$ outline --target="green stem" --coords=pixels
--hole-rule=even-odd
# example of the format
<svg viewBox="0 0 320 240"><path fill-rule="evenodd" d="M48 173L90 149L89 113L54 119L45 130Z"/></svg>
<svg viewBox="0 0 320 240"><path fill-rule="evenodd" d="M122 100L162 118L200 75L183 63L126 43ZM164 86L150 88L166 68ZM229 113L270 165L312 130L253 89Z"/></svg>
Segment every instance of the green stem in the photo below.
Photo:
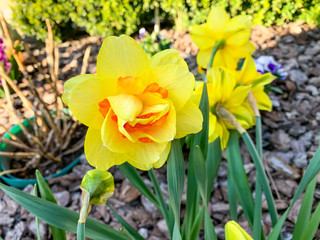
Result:
<svg viewBox="0 0 320 240"><path fill-rule="evenodd" d="M77 230L77 240L85 240L85 223L79 223L78 221Z"/></svg>
<svg viewBox="0 0 320 240"><path fill-rule="evenodd" d="M253 237L254 239L259 240L265 237L262 235L264 235L261 231L261 217L262 213L261 211L262 205L261 207L262 201L262 193L261 184L258 177L256 177L255 192L254 214L253 229ZM260 116L256 116L256 128L255 126L256 134L256 146L260 159L262 159L262 133L261 122L261 118Z"/></svg>
<svg viewBox="0 0 320 240"><path fill-rule="evenodd" d="M152 169L148 171L149 175L155 191L158 201L160 205L160 209L163 215L167 225L169 232L170 236L172 236L173 230L172 220L171 222L170 219L167 206L164 199L162 192L160 188L159 183L156 176L153 167Z"/></svg>
<svg viewBox="0 0 320 240"><path fill-rule="evenodd" d="M213 48L208 66L209 69L212 68L214 58L218 50L225 44L225 40L219 40L221 41L217 41Z"/></svg>
<svg viewBox="0 0 320 240"><path fill-rule="evenodd" d="M275 226L278 220L278 215L275 206L274 200L268 179L264 170L261 159L247 131L241 134L241 135L247 147L256 167L257 171L257 176L262 185L262 186L264 190L267 202L270 215L272 223L272 226Z"/></svg>

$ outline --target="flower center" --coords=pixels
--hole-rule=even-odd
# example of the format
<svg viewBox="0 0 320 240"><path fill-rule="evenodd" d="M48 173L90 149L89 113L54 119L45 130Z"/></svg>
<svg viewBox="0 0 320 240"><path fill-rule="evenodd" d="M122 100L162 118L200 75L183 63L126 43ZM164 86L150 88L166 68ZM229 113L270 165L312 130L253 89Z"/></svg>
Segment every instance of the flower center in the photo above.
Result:
<svg viewBox="0 0 320 240"><path fill-rule="evenodd" d="M123 78L121 76L118 80L118 89L121 88L121 94L117 96L109 97L103 100L98 103L100 112L104 118L111 112L111 119L117 123L119 132L121 133L122 137L134 142L138 140L143 143L152 143L152 132L155 128L157 132L166 121L169 114L170 109L167 98L168 96L168 90L159 86L158 83L152 83L146 86L141 94L141 86L134 85L135 77L128 76ZM134 110L129 107L127 110L126 106L130 106L131 102L125 100L133 98L143 106L137 112L133 112ZM133 116L133 118L125 118L123 114L119 114L119 107L120 105L128 111L132 110ZM120 97L116 104L115 98ZM136 94L138 89L140 89L140 93Z"/></svg>

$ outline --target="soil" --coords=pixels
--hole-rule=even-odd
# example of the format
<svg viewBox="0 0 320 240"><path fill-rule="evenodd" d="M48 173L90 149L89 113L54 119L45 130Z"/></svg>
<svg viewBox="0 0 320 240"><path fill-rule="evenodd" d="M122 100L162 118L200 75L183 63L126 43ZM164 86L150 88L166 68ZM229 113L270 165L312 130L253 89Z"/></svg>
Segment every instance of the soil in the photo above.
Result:
<svg viewBox="0 0 320 240"><path fill-rule="evenodd" d="M257 49L253 56L267 55L272 56L281 63L289 76L283 81L276 81L275 85L283 90L283 94L272 92L268 93L273 103L273 112L263 112L263 126L264 160L277 208L280 214L286 210L296 190L304 171L319 145L320 119L320 29L299 23L291 23L280 27L272 27L254 26L251 38ZM111 206L139 232L145 239L152 240L169 239L165 222L159 212L151 202L139 193L121 173L116 166L110 169L115 179L115 194L108 200ZM6 240L16 240L20 239L29 240L36 238L35 220L33 215L29 213L0 191L0 235ZM83 54L87 46L92 46L87 73L96 73L96 59L103 38L87 37L82 39L66 42L59 45L60 59L60 68L59 79L66 80L79 74L81 70ZM59 205L79 212L80 206L81 193L79 188L81 180L85 173L92 168L87 162L85 156L81 157L82 164L73 168L70 174L57 178L48 180ZM227 192L227 162L224 154L208 207L219 239L224 239L224 225L229 219L229 210ZM183 58L187 61L190 71L196 74L197 70L196 60L197 48L192 42L188 32L169 30L164 30L160 33L172 40L174 48L179 50ZM90 216L118 230L122 227L106 205L93 206ZM297 200L283 227L283 239L288 240L292 238L292 233L299 209L301 205L301 200ZM256 171L244 144L241 144L241 150L245 168L250 186L254 189ZM166 178L166 166L156 171L165 200L169 200ZM262 224L267 235L271 229L271 223L265 200L263 202ZM25 63L29 72L33 74L35 81L39 82L43 81L34 64L30 60L25 54ZM8 127L15 123L4 110L0 108L0 123ZM33 48L33 53L38 61L46 65L45 50ZM40 222L40 232L43 239L52 239L50 231L46 224ZM247 231L251 233L242 211L239 206L238 216L240 225ZM320 202L320 177L318 177L314 200L314 208ZM140 172L146 184L152 189L152 185L146 172ZM182 199L182 218L185 208L186 196L184 192ZM28 193L33 194L33 186L29 185L23 190ZM52 93L41 90L48 100L52 99ZM67 240L76 239L75 234L68 233ZM64 81L59 80L61 88ZM320 237L319 230L316 239ZM203 231L200 238L203 239Z"/></svg>

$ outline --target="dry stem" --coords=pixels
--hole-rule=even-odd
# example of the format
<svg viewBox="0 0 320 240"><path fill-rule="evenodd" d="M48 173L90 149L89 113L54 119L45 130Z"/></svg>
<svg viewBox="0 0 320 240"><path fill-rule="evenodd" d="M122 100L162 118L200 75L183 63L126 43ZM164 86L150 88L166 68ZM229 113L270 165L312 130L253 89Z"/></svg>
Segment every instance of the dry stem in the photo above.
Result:
<svg viewBox="0 0 320 240"><path fill-rule="evenodd" d="M91 46L88 46L85 51L84 57L83 58L83 62L81 70L81 73L79 74L85 74L88 66L88 62L91 50Z"/></svg>

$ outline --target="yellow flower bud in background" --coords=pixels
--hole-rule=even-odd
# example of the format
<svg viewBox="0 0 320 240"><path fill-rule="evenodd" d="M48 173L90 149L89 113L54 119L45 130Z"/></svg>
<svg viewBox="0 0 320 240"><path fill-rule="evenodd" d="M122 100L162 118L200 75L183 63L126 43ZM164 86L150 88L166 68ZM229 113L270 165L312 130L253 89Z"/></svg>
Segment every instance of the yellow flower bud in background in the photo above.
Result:
<svg viewBox="0 0 320 240"><path fill-rule="evenodd" d="M240 225L234 221L230 221L226 223L225 228L225 239L228 240L253 240L251 236L246 232L242 229Z"/></svg>

